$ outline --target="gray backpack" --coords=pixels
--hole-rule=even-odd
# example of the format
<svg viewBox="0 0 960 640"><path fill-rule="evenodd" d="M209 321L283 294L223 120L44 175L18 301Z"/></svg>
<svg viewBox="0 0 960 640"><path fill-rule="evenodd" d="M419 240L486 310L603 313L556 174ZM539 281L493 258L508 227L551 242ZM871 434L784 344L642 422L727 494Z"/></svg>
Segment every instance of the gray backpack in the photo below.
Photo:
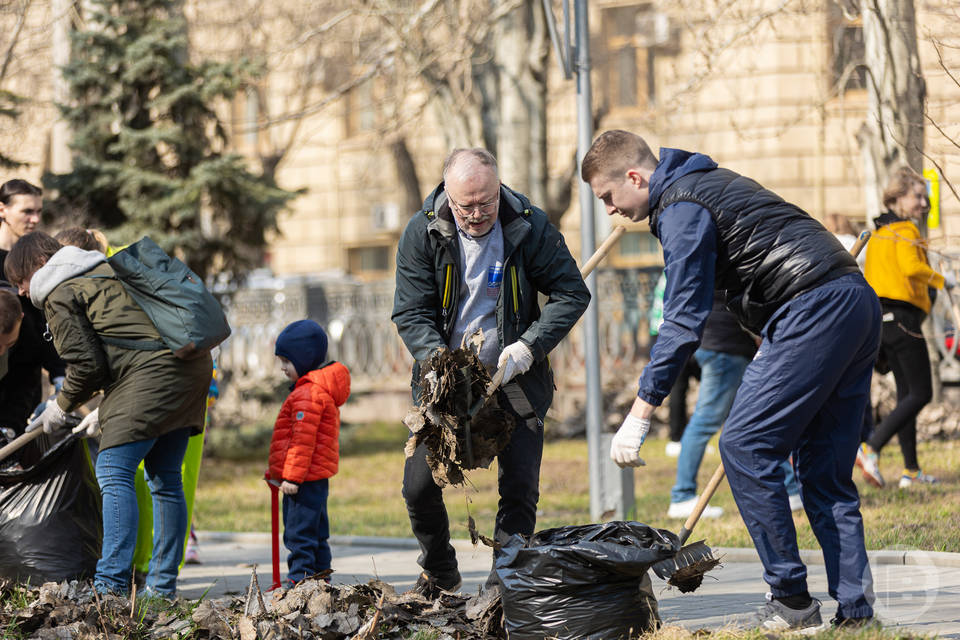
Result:
<svg viewBox="0 0 960 640"><path fill-rule="evenodd" d="M230 335L231 330L220 304L204 285L202 279L181 261L166 254L153 240L146 236L106 259L127 291L148 316L163 339L164 345L140 343L135 348L154 349L168 347L178 358L189 359L207 352L225 340Z"/></svg>

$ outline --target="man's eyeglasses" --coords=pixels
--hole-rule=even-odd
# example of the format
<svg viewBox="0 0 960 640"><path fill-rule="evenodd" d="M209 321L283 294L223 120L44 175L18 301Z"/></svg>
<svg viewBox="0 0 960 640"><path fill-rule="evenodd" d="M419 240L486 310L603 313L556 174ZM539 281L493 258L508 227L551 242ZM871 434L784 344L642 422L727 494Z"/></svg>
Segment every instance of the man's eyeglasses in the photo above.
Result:
<svg viewBox="0 0 960 640"><path fill-rule="evenodd" d="M448 199L453 206L457 209L461 216L465 216L469 215L475 211L478 211L482 214L489 214L499 202L499 195L495 198L487 202L466 206L459 204L448 195Z"/></svg>

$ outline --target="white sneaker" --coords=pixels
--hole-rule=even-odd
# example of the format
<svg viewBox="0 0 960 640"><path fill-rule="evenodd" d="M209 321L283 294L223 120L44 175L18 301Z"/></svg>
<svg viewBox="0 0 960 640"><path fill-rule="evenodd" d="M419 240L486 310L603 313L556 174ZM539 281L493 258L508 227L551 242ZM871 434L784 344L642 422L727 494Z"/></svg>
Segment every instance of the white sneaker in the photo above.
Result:
<svg viewBox="0 0 960 640"><path fill-rule="evenodd" d="M938 484L938 480L934 477L926 474L921 471L911 472L905 469L904 470L899 483L899 488L908 488L915 484Z"/></svg>
<svg viewBox="0 0 960 640"><path fill-rule="evenodd" d="M697 503L698 498L692 498L688 500L669 504L668 517L671 518L684 519L689 517L692 513ZM701 518L718 518L722 516L723 512L723 508L718 506L713 506L707 505L702 513Z"/></svg>
<svg viewBox="0 0 960 640"><path fill-rule="evenodd" d="M678 441L669 441L665 448L665 452L667 457L676 458L680 455L681 449L681 443Z"/></svg>
<svg viewBox="0 0 960 640"><path fill-rule="evenodd" d="M800 494L793 494L789 496L789 502L791 511L800 511L804 508L802 500Z"/></svg>

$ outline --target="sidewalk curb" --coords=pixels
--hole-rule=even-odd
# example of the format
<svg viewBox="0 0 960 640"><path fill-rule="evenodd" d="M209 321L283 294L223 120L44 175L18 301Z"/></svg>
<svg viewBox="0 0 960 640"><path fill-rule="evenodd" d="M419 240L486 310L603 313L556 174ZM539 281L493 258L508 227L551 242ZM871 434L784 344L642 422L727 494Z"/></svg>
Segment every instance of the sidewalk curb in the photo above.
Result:
<svg viewBox="0 0 960 640"><path fill-rule="evenodd" d="M876 565L918 565L960 568L960 553L913 550L874 550L868 552L870 563ZM334 535L329 538L330 544L338 546L369 547L402 550L414 550L420 547L414 538L405 538L366 536L344 536ZM270 533L254 532L228 532L202 531L197 533L199 542L224 543L234 542L238 543L269 546L272 542ZM714 547L714 554L724 562L759 562L759 556L754 548L736 548ZM800 550L801 558L805 564L819 565L823 564L822 552L817 549ZM452 539L451 543L457 551L485 550L482 544L475 546L467 539Z"/></svg>
<svg viewBox="0 0 960 640"><path fill-rule="evenodd" d="M952 567L960 567L960 553L927 551L919 550L872 550L867 552L870 563L874 565L900 565ZM730 562L759 562L759 556L755 549L749 548L720 548L714 548L714 554L723 561ZM824 564L821 550L808 549L800 551L801 560L807 565L820 565Z"/></svg>

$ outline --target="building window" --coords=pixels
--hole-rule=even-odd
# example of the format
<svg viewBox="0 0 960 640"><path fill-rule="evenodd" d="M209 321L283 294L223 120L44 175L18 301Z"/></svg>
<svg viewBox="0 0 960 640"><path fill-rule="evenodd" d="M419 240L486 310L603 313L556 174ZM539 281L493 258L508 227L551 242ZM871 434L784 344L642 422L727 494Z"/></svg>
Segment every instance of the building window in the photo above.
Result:
<svg viewBox="0 0 960 640"><path fill-rule="evenodd" d="M388 270L390 266L390 247L386 246L374 246L370 247L358 247L348 249L348 263L350 273L357 275L374 272L384 272Z"/></svg>
<svg viewBox="0 0 960 640"><path fill-rule="evenodd" d="M374 83L368 80L347 91L345 95L345 122L346 136L350 137L373 130L376 126L376 116L374 94Z"/></svg>
<svg viewBox="0 0 960 640"><path fill-rule="evenodd" d="M640 3L624 6L602 8L602 23L603 45L599 50L599 66L603 75L602 89L605 101L610 108L642 109L653 107L655 98L654 49L659 34L655 32L656 23L652 3Z"/></svg>
<svg viewBox="0 0 960 640"><path fill-rule="evenodd" d="M835 2L828 2L827 27L830 50L831 67L830 72L830 86L839 96L850 90L866 89L867 84L867 72L865 64L865 50L862 21L858 3L847 0L839 0Z"/></svg>
<svg viewBox="0 0 960 640"><path fill-rule="evenodd" d="M662 267L662 261L660 245L656 238L648 231L629 231L622 236L611 259L612 266L619 268L629 268L658 266Z"/></svg>
<svg viewBox="0 0 960 640"><path fill-rule="evenodd" d="M660 247L659 242L651 233L643 231L636 231L634 232L628 232L622 236L619 242L619 253L621 257L633 257L653 255L659 255Z"/></svg>

